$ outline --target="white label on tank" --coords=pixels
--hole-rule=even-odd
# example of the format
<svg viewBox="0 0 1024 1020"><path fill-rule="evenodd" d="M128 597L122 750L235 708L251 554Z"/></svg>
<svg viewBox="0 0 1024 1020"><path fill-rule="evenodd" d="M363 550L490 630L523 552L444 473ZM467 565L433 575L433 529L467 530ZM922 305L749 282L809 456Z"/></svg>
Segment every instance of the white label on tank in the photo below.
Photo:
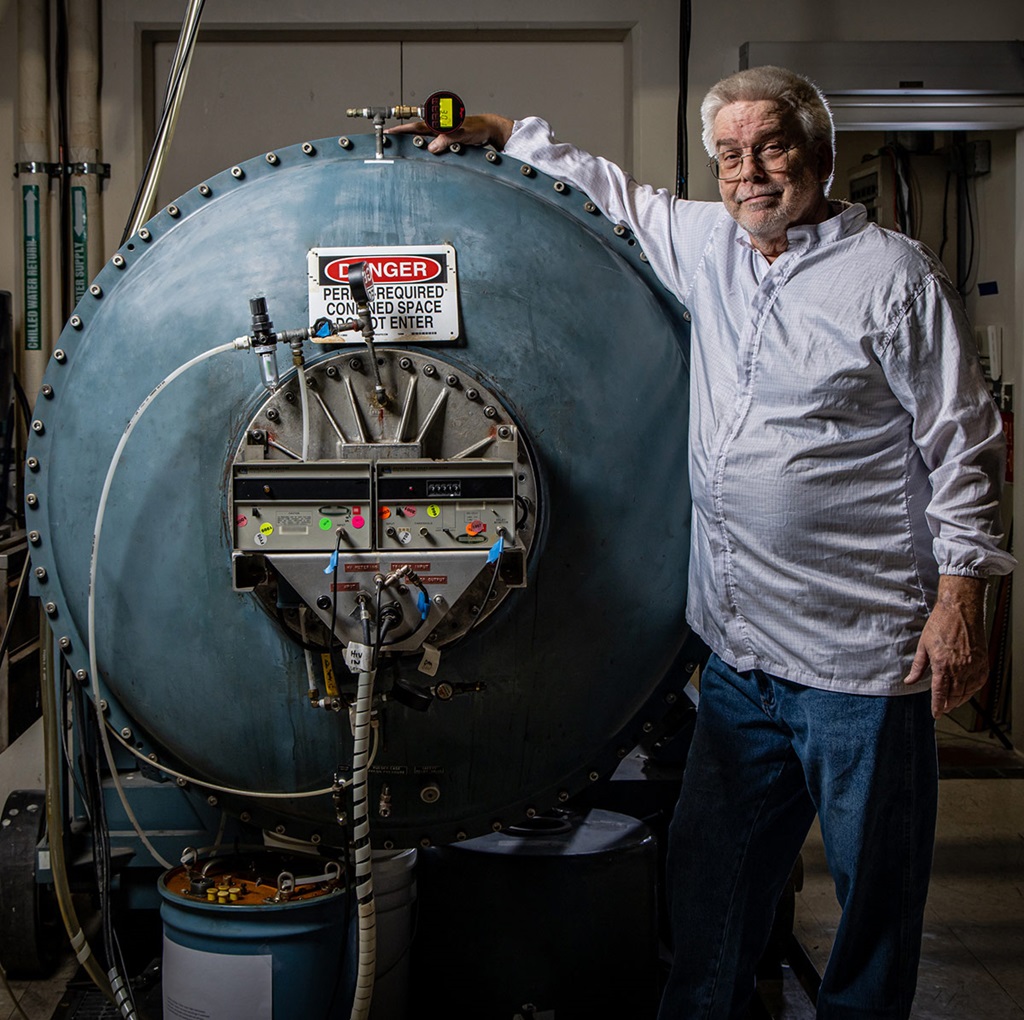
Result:
<svg viewBox="0 0 1024 1020"><path fill-rule="evenodd" d="M231 955L210 953L181 946L164 935L162 981L163 1001L163 1017L167 1020L272 1020L272 955Z"/></svg>
<svg viewBox="0 0 1024 1020"><path fill-rule="evenodd" d="M370 308L375 341L436 342L456 340L459 335L458 294L455 249L450 245L409 245L388 247L313 248L308 253L309 321L312 325L319 319L351 321L357 319L357 307L348 283L348 267L355 262L369 263L374 283ZM361 331L357 330L332 336L313 338L316 343L362 343Z"/></svg>
<svg viewBox="0 0 1024 1020"><path fill-rule="evenodd" d="M354 673L362 672L371 668L373 659L373 648L369 646L352 641L344 650L344 659L350 671Z"/></svg>

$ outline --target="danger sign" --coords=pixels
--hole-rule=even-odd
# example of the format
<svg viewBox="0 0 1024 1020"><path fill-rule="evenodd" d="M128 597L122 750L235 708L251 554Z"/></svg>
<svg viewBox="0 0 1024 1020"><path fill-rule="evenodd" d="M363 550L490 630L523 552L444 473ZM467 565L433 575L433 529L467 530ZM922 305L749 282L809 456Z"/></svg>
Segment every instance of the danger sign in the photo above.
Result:
<svg viewBox="0 0 1024 1020"><path fill-rule="evenodd" d="M353 263L366 262L372 273L374 288L370 310L376 341L451 341L459 337L457 281L455 250L451 245L390 247L314 248L308 253L309 319L311 323L322 317L335 321L357 319L357 307L348 282L349 269ZM358 331L325 338L321 342L359 343L361 339Z"/></svg>

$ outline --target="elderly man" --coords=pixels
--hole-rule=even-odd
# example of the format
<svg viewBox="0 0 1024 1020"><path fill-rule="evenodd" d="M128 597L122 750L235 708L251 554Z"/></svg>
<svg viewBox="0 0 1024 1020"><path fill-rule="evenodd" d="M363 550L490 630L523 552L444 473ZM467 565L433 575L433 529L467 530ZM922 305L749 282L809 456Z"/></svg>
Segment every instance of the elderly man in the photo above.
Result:
<svg viewBox="0 0 1024 1020"><path fill-rule="evenodd" d="M843 916L818 996L818 1018L906 1018L914 993L934 834L937 770L933 719L966 701L987 679L984 616L985 578L1011 570L1015 560L999 547L998 499L1004 453L1000 422L981 375L962 304L936 259L917 242L868 223L864 207L829 201L835 133L823 96L809 81L780 68L743 70L712 87L702 106L704 140L723 203L683 202L639 184L610 162L555 141L546 122L487 116L469 118L461 131L430 141L435 153L455 140L491 144L587 192L608 218L632 228L657 274L693 315L690 457L693 520L687 619L714 652L703 675L696 729L670 834L667 872L675 957L660 1011L661 1020L737 1020L746 1011L778 899L816 812Z"/></svg>

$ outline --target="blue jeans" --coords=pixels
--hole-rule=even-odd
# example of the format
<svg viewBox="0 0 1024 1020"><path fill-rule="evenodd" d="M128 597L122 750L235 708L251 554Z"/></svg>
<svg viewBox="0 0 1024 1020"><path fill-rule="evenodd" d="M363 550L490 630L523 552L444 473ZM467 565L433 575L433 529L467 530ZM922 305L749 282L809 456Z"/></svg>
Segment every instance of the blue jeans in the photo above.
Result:
<svg viewBox="0 0 1024 1020"><path fill-rule="evenodd" d="M673 942L673 961L658 1020L741 1020L754 990L755 968L767 944L776 905L817 811L826 853L842 915L818 997L818 1020L906 1020L914 994L937 810L937 759L929 693L884 697L849 695L804 687L758 671L738 673L713 654L704 672L695 732L668 841L667 886Z"/></svg>

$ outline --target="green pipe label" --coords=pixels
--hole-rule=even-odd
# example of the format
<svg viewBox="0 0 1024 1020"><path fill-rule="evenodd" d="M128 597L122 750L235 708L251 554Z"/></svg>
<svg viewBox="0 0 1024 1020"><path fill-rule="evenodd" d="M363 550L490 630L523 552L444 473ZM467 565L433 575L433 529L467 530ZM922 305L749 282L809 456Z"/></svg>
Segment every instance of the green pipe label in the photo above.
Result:
<svg viewBox="0 0 1024 1020"><path fill-rule="evenodd" d="M88 206L85 186L73 186L71 190L72 220L72 241L74 300L76 306L86 290L89 276L88 269Z"/></svg>
<svg viewBox="0 0 1024 1020"><path fill-rule="evenodd" d="M25 314L24 349L28 351L41 350L40 243L40 190L38 184L23 185L23 221L24 303Z"/></svg>

